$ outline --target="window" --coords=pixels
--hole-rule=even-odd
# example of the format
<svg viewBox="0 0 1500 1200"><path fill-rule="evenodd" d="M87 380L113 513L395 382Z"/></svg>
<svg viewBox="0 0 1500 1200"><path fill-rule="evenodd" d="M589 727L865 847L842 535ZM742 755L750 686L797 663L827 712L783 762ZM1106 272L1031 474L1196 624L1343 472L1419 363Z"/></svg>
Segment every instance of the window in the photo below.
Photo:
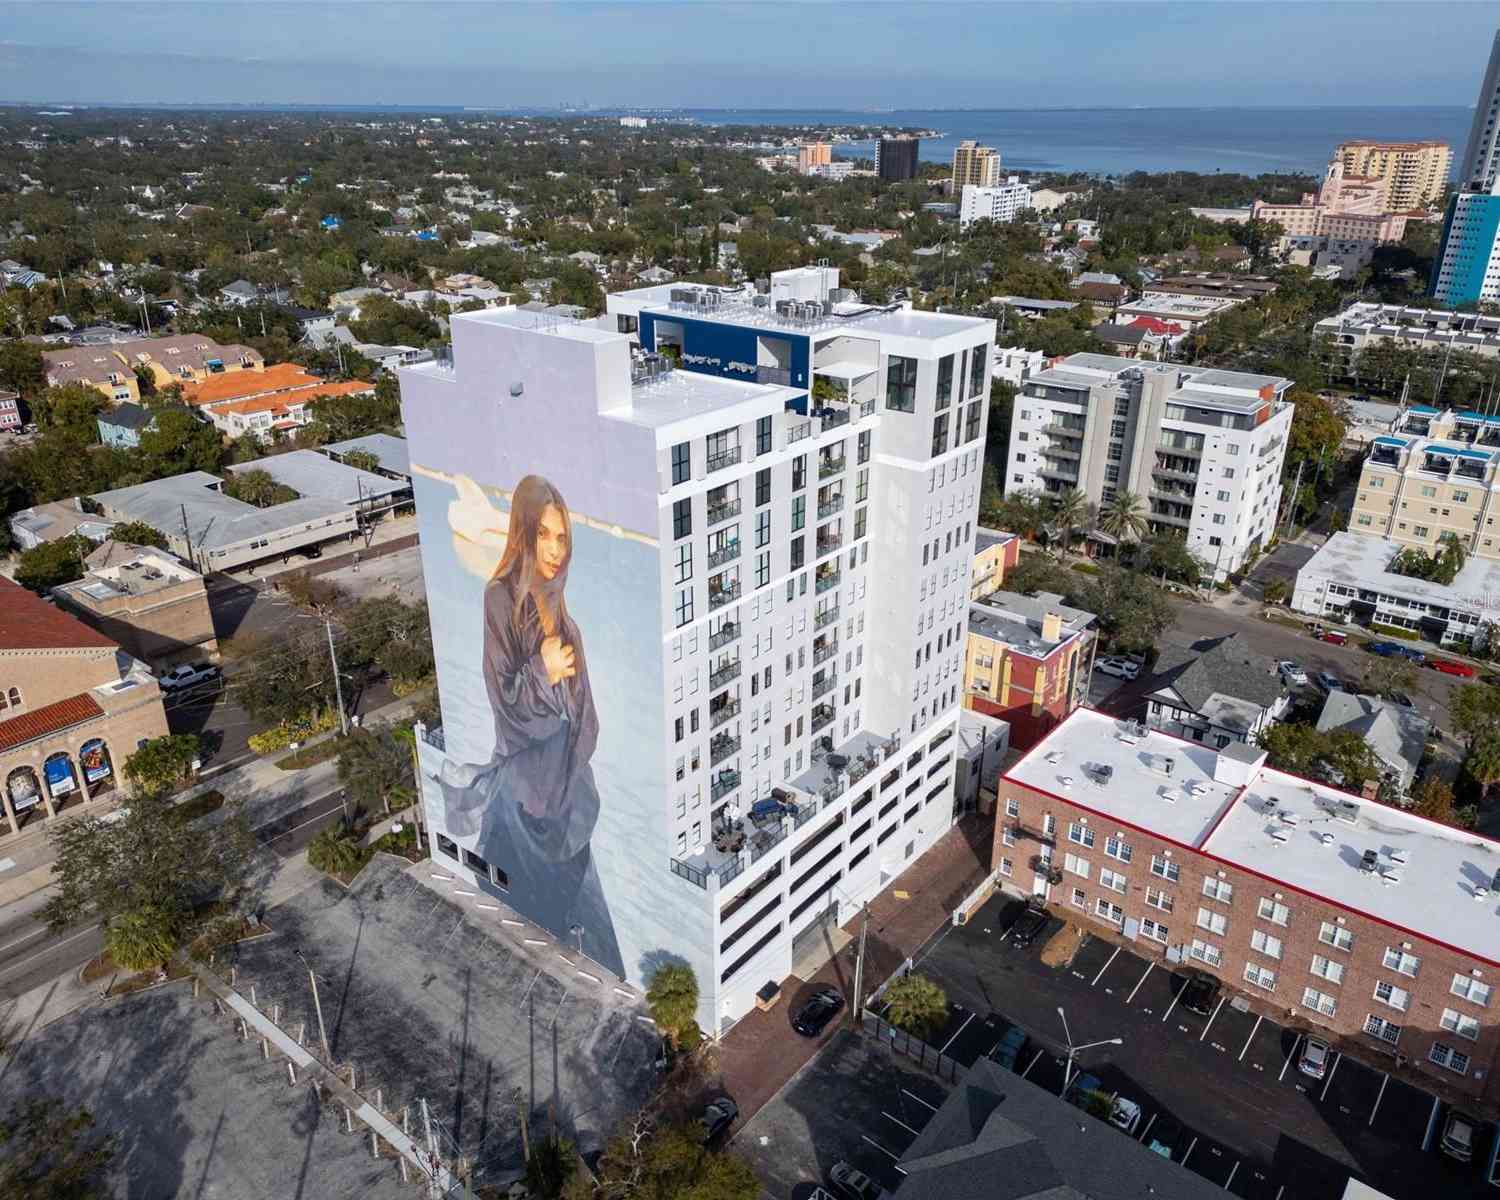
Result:
<svg viewBox="0 0 1500 1200"><path fill-rule="evenodd" d="M886 410L910 413L915 411L915 397L917 374L917 359L892 355L889 359L886 379L887 391Z"/></svg>
<svg viewBox="0 0 1500 1200"><path fill-rule="evenodd" d="M1335 1016L1337 1011L1337 998L1307 986L1304 990L1302 1001L1303 1007L1317 1012L1324 1016L1331 1017Z"/></svg>
<svg viewBox="0 0 1500 1200"><path fill-rule="evenodd" d="M1173 899L1170 893L1157 889L1148 886L1145 890L1145 902L1149 905L1167 913L1173 912Z"/></svg>
<svg viewBox="0 0 1500 1200"><path fill-rule="evenodd" d="M1383 959L1384 966L1410 977L1416 977L1420 964L1420 958L1396 947L1386 947Z"/></svg>
<svg viewBox="0 0 1500 1200"><path fill-rule="evenodd" d="M755 505L760 506L770 503L771 497L771 470L767 467L756 472L755 481Z"/></svg>
<svg viewBox="0 0 1500 1200"><path fill-rule="evenodd" d="M1468 1074L1470 1060L1469 1056L1441 1042L1435 1042L1428 1055L1430 1061L1455 1073L1461 1075Z"/></svg>
<svg viewBox="0 0 1500 1200"><path fill-rule="evenodd" d="M766 586L770 582L771 570L769 551L763 551L756 556L755 571L755 584L757 588Z"/></svg>
<svg viewBox="0 0 1500 1200"><path fill-rule="evenodd" d="M1276 984L1276 973L1255 963L1247 963L1244 968L1243 977L1245 981L1268 991L1274 991Z"/></svg>
<svg viewBox="0 0 1500 1200"><path fill-rule="evenodd" d="M1375 999L1399 1011L1406 1011L1409 1004L1409 992L1387 981L1381 980L1376 983L1373 995Z"/></svg>
<svg viewBox="0 0 1500 1200"><path fill-rule="evenodd" d="M1273 958L1279 959L1282 955L1282 943L1280 939L1260 930L1253 930L1252 935L1251 947L1257 952Z"/></svg>
<svg viewBox="0 0 1500 1200"><path fill-rule="evenodd" d="M1312 973L1334 984L1341 984L1344 972L1343 964L1319 955L1313 957L1310 969Z"/></svg>
<svg viewBox="0 0 1500 1200"><path fill-rule="evenodd" d="M693 600L693 591L691 587L680 589L677 594L675 609L676 623L678 627L684 626L693 620L694 609Z"/></svg>
<svg viewBox="0 0 1500 1200"><path fill-rule="evenodd" d="M1091 865L1088 860L1071 854L1065 854L1064 863L1065 870L1086 879L1090 877Z"/></svg>
<svg viewBox="0 0 1500 1200"><path fill-rule="evenodd" d="M1115 439L1122 439L1125 435L1127 423L1125 420L1113 420L1111 424L1109 437Z"/></svg>
<svg viewBox="0 0 1500 1200"><path fill-rule="evenodd" d="M1284 928L1288 924L1290 912L1287 906L1272 899L1263 897L1259 899L1258 910L1258 917Z"/></svg>
<svg viewBox="0 0 1500 1200"><path fill-rule="evenodd" d="M1014 818L1019 818L1020 812L1020 808L1018 800L1012 797L1005 800L1005 810L1007 817Z"/></svg>
<svg viewBox="0 0 1500 1200"><path fill-rule="evenodd" d="M636 315L624 314L617 314L617 331L626 334L638 332L638 318Z"/></svg>
<svg viewBox="0 0 1500 1200"><path fill-rule="evenodd" d="M767 546L771 538L771 514L769 510L758 511L755 520L755 547L762 547Z"/></svg>
<svg viewBox="0 0 1500 1200"><path fill-rule="evenodd" d="M673 502L673 533L674 539L683 539L692 533L691 499L684 499Z"/></svg>
<svg viewBox="0 0 1500 1200"><path fill-rule="evenodd" d="M857 441L857 464L863 464L869 461L871 450L871 435L869 431L859 433Z"/></svg>
<svg viewBox="0 0 1500 1200"><path fill-rule="evenodd" d="M1082 889L1072 888L1071 902L1079 908L1086 909L1087 905L1087 899L1086 895Z"/></svg>
<svg viewBox="0 0 1500 1200"><path fill-rule="evenodd" d="M969 404L965 410L963 439L965 443L975 440L979 435L982 404L978 401Z"/></svg>
<svg viewBox="0 0 1500 1200"><path fill-rule="evenodd" d="M953 390L955 355L950 354L940 358L938 366L936 397L936 409L940 411L947 408L953 399Z"/></svg>
<svg viewBox="0 0 1500 1200"><path fill-rule="evenodd" d="M1130 845L1116 837L1106 837L1105 853L1123 863L1130 863L1132 855L1132 849Z"/></svg>
<svg viewBox="0 0 1500 1200"><path fill-rule="evenodd" d="M1492 988L1466 974L1455 974L1450 989L1450 993L1481 1007L1487 1005Z"/></svg>
<svg viewBox="0 0 1500 1200"><path fill-rule="evenodd" d="M674 485L686 482L691 478L691 450L690 443L681 443L671 446L672 481Z"/></svg>
<svg viewBox="0 0 1500 1200"><path fill-rule="evenodd" d="M692 578L692 543L688 541L682 541L676 547L675 582L679 584L686 582Z"/></svg>
<svg viewBox="0 0 1500 1200"><path fill-rule="evenodd" d="M1086 825L1074 822L1070 822L1067 836L1070 841L1088 847L1093 847L1095 843L1095 835L1093 830Z"/></svg>
<svg viewBox="0 0 1500 1200"><path fill-rule="evenodd" d="M1164 944L1168 942L1169 933L1168 927L1146 917L1141 923L1141 933L1146 937Z"/></svg>
<svg viewBox="0 0 1500 1200"><path fill-rule="evenodd" d="M1055 835L1056 823L1055 817L1050 813L1044 815L1043 822L1043 832L1046 837L1052 837Z"/></svg>
<svg viewBox="0 0 1500 1200"><path fill-rule="evenodd" d="M1099 876L1099 883L1104 887L1122 894L1128 890L1128 881L1125 876L1105 868L1101 868Z"/></svg>
<svg viewBox="0 0 1500 1200"><path fill-rule="evenodd" d="M1013 865L1011 860L1003 857L1000 861L1000 874L1004 877L1010 878L1013 874Z"/></svg>
<svg viewBox="0 0 1500 1200"><path fill-rule="evenodd" d="M1469 1040L1477 1040L1479 1035L1479 1024L1477 1019L1450 1009L1445 1009L1440 1020L1440 1026L1443 1030L1454 1033Z"/></svg>
<svg viewBox="0 0 1500 1200"><path fill-rule="evenodd" d="M1393 1045L1397 1044L1402 1032L1402 1027L1374 1014L1368 1014L1363 1029L1365 1033Z"/></svg>
<svg viewBox="0 0 1500 1200"><path fill-rule="evenodd" d="M1206 908L1199 907L1197 918L1197 926L1218 935L1224 935L1227 931L1227 919L1225 915Z"/></svg>
<svg viewBox="0 0 1500 1200"><path fill-rule="evenodd" d="M931 455L935 457L944 453L948 447L949 413L940 413L934 417L933 422L931 445ZM1018 461L1023 461L1023 456L1018 456Z"/></svg>
<svg viewBox="0 0 1500 1200"><path fill-rule="evenodd" d="M1105 920L1117 925L1122 924L1124 916L1123 909L1119 906L1102 898L1095 901L1095 914Z"/></svg>
<svg viewBox="0 0 1500 1200"><path fill-rule="evenodd" d="M1203 882L1202 893L1205 897L1226 903L1232 902L1233 886L1226 881L1213 877L1206 877Z"/></svg>
<svg viewBox="0 0 1500 1200"><path fill-rule="evenodd" d="M1178 882L1180 874L1180 865L1167 858L1153 855L1151 866L1152 874L1172 882Z"/></svg>
<svg viewBox="0 0 1500 1200"><path fill-rule="evenodd" d="M770 415L758 418L756 426L756 454L768 454L772 448L773 419Z"/></svg>
<svg viewBox="0 0 1500 1200"><path fill-rule="evenodd" d="M1349 930L1331 922L1323 922L1320 927L1319 936L1319 941L1342 951L1350 951L1353 943L1353 934Z"/></svg>
<svg viewBox="0 0 1500 1200"><path fill-rule="evenodd" d="M1189 957L1209 965L1216 966L1222 962L1222 953L1218 946L1194 938L1189 947Z"/></svg>
<svg viewBox="0 0 1500 1200"><path fill-rule="evenodd" d="M807 468L807 455L803 454L793 458L792 485L793 490L800 490L806 486Z"/></svg>

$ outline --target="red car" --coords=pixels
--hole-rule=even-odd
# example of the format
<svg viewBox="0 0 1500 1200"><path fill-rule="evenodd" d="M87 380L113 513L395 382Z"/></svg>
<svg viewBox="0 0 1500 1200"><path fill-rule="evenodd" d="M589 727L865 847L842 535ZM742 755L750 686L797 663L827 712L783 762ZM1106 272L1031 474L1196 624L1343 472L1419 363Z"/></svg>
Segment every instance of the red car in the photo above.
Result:
<svg viewBox="0 0 1500 1200"><path fill-rule="evenodd" d="M1477 672L1473 666L1467 664L1446 660L1434 659L1429 661L1429 665L1434 669L1447 674L1465 678L1473 678Z"/></svg>
<svg viewBox="0 0 1500 1200"><path fill-rule="evenodd" d="M1343 633L1339 631L1323 631L1317 635L1318 639L1330 644L1343 645L1347 643L1347 636Z"/></svg>

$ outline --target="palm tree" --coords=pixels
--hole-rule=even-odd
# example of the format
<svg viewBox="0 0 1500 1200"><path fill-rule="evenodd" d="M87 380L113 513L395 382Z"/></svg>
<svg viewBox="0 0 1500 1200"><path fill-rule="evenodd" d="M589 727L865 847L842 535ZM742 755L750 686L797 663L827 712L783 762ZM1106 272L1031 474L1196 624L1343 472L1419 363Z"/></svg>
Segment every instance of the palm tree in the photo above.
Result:
<svg viewBox="0 0 1500 1200"><path fill-rule="evenodd" d="M1097 524L1100 531L1115 539L1120 545L1138 542L1149 527L1145 506L1140 496L1130 491L1118 491L1100 510Z"/></svg>
<svg viewBox="0 0 1500 1200"><path fill-rule="evenodd" d="M948 1015L948 1007L945 993L939 985L921 974L906 974L893 981L886 989L884 996L887 1006L885 1018L891 1025L922 1037L941 1028Z"/></svg>
<svg viewBox="0 0 1500 1200"><path fill-rule="evenodd" d="M1090 506L1085 494L1076 489L1069 489L1055 495L1050 502L1050 529L1061 545L1060 555L1065 555L1076 540L1077 534L1090 524Z"/></svg>
<svg viewBox="0 0 1500 1200"><path fill-rule="evenodd" d="M153 905L146 905L118 916L105 931L105 949L116 964L127 970L145 970L165 964L176 950L177 940L174 921L164 909Z"/></svg>

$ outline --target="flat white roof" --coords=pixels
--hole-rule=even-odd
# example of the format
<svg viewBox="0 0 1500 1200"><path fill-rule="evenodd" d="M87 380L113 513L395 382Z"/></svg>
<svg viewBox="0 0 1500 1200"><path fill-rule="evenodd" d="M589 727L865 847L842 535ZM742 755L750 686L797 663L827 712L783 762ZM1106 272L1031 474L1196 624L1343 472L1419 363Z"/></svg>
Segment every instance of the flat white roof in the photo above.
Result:
<svg viewBox="0 0 1500 1200"><path fill-rule="evenodd" d="M1500 890L1494 886L1500 865L1500 843L1433 822L1400 810L1254 763L1259 753L1234 743L1222 752L1153 730L1136 739L1127 722L1080 707L1005 774L1005 778L1094 811L1106 833L1112 818L1197 850L1215 859L1500 966ZM1243 787L1214 780L1216 764L1226 780L1249 779ZM1100 782L1100 765L1112 768L1107 782ZM1164 759L1174 761L1170 778L1164 773ZM1058 832L1059 847L1067 847L1065 831Z"/></svg>
<svg viewBox="0 0 1500 1200"><path fill-rule="evenodd" d="M679 422L728 411L751 401L774 401L773 410L780 411L791 398L806 396L806 390L730 379L689 370L672 370L649 383L631 386L629 407L618 407L607 410L607 415L644 428L657 429Z"/></svg>
<svg viewBox="0 0 1500 1200"><path fill-rule="evenodd" d="M1388 595L1478 613L1488 602L1488 597L1500 594L1500 561L1470 557L1452 583L1448 585L1397 574L1387 568L1402 545L1390 538L1346 532L1334 533L1329 539L1298 572L1312 578L1320 577L1349 586L1377 591Z"/></svg>

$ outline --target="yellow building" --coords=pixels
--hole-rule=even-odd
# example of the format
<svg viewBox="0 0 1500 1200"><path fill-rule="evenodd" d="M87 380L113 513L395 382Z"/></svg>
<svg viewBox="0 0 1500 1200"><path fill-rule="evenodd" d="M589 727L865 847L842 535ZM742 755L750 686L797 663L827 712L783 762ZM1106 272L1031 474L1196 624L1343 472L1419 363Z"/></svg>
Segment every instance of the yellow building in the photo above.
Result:
<svg viewBox="0 0 1500 1200"><path fill-rule="evenodd" d="M1451 146L1439 141L1387 142L1371 140L1356 140L1339 144L1333 160L1341 164L1345 177L1362 177L1381 180L1384 188L1384 212L1402 212L1433 206L1439 201L1448 182L1452 155Z"/></svg>
<svg viewBox="0 0 1500 1200"><path fill-rule="evenodd" d="M814 168L828 165L832 162L831 153L831 144L823 142L813 142L800 144L798 155L798 170L800 174L806 175L811 173Z"/></svg>
<svg viewBox="0 0 1500 1200"><path fill-rule="evenodd" d="M263 357L251 347L237 344L221 345L201 334L183 334L100 345L73 346L43 353L44 369L49 387L78 383L98 389L114 404L141 401L136 371L140 366L149 370L157 390L174 383L184 385L199 383L215 375L245 370L261 371L264 367Z"/></svg>
<svg viewBox="0 0 1500 1200"><path fill-rule="evenodd" d="M953 152L952 188L955 195L961 195L963 187L970 185L982 187L996 187L1000 185L1000 172L1001 158L999 152L991 147L981 145L972 140L964 140Z"/></svg>

